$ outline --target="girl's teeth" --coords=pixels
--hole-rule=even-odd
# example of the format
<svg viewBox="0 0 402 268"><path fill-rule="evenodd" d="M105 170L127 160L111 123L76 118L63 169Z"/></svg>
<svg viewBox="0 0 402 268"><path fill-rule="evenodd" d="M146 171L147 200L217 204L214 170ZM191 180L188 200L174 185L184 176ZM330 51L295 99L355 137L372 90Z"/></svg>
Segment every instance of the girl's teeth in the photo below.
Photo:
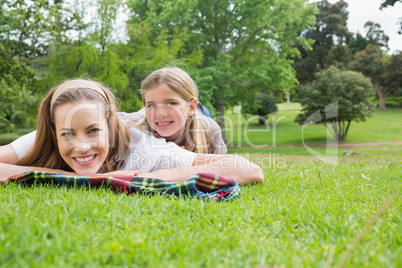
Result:
<svg viewBox="0 0 402 268"><path fill-rule="evenodd" d="M95 156L94 154L93 156L82 158L75 158L77 161L82 162L86 162L93 159Z"/></svg>

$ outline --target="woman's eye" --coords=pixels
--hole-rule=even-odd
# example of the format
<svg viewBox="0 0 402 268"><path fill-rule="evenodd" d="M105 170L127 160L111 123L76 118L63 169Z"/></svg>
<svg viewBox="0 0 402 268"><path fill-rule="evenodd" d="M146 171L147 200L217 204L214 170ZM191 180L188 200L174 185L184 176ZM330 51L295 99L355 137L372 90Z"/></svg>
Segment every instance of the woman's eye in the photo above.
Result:
<svg viewBox="0 0 402 268"><path fill-rule="evenodd" d="M64 137L71 136L74 134L71 132L64 132L66 133L62 133L61 136L66 136Z"/></svg>

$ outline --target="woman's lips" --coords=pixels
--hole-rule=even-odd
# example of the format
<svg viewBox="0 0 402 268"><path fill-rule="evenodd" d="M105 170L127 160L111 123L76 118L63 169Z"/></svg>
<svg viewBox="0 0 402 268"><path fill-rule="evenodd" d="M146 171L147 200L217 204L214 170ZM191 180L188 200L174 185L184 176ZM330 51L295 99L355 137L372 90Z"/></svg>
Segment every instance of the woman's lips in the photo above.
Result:
<svg viewBox="0 0 402 268"><path fill-rule="evenodd" d="M97 156L98 155L95 154L91 155L77 157L73 157L73 158L78 165L82 166L86 166L91 164L96 160Z"/></svg>

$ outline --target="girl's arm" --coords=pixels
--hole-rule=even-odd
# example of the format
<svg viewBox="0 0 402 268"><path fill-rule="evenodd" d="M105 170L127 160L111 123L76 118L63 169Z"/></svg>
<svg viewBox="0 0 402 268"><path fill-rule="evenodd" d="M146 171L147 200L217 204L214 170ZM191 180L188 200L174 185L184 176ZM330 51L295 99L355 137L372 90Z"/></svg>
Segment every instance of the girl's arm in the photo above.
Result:
<svg viewBox="0 0 402 268"><path fill-rule="evenodd" d="M216 173L229 178L234 179L240 184L244 184L264 181L264 176L261 168L242 157L237 155L214 155L198 154L195 159L193 166L189 167L160 170L154 172L137 175L140 177L150 177L172 182L179 182L187 180L196 173Z"/></svg>

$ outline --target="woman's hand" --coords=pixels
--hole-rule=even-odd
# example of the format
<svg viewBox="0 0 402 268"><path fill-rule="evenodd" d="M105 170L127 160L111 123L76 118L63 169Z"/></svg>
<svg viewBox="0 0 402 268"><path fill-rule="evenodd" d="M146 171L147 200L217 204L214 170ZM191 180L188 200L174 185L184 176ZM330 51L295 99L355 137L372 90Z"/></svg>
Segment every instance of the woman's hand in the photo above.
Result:
<svg viewBox="0 0 402 268"><path fill-rule="evenodd" d="M129 177L129 178L137 176L139 172L137 171L139 170L134 170L136 171L116 171L100 174L101 175L117 177Z"/></svg>

